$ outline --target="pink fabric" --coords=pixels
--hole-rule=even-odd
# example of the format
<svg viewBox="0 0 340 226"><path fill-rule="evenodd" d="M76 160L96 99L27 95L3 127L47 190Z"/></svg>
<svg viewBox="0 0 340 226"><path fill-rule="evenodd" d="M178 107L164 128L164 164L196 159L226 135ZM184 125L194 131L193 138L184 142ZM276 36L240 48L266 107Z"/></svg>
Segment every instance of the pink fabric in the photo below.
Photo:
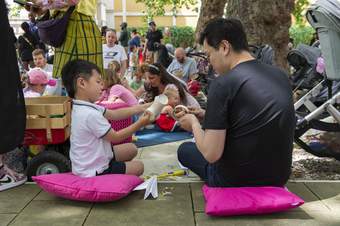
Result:
<svg viewBox="0 0 340 226"><path fill-rule="evenodd" d="M114 96L118 97L130 106L133 106L138 104L137 98L133 95L134 94L123 86L118 84L113 86L107 91L105 93L104 91L100 99L102 101L106 101L112 97Z"/></svg>
<svg viewBox="0 0 340 226"><path fill-rule="evenodd" d="M113 174L86 178L82 178L78 176L74 175L70 173L64 173L60 174L52 174L36 176L31 178L45 191L51 194L67 199L82 201L97 202L103 202L114 201L122 198L126 196L137 186L143 182L139 177L131 175Z"/></svg>
<svg viewBox="0 0 340 226"><path fill-rule="evenodd" d="M36 68L38 67L32 69L27 73L28 77L28 80L30 84L37 85L44 84L52 86L54 86L56 85L56 81L52 79L50 80L47 78L49 77L47 73L48 72L46 72L40 68Z"/></svg>
<svg viewBox="0 0 340 226"><path fill-rule="evenodd" d="M110 123L113 130L118 131L127 127L131 125L132 123L132 117L129 117L129 118L117 120L109 120ZM130 107L124 102L119 103L113 102L115 103L104 101L101 102L95 103L106 108L107 109L114 110L116 109ZM132 141L132 137L128 137L128 138L120 142L111 143L114 145L122 144L125 143L129 143Z"/></svg>
<svg viewBox="0 0 340 226"><path fill-rule="evenodd" d="M297 207L303 204L305 202L300 198L286 189L278 187L250 187L228 188L209 187L205 184L202 189L206 203L205 210L206 214L214 216L221 216L242 215L247 214L252 215L269 213L282 211Z"/></svg>

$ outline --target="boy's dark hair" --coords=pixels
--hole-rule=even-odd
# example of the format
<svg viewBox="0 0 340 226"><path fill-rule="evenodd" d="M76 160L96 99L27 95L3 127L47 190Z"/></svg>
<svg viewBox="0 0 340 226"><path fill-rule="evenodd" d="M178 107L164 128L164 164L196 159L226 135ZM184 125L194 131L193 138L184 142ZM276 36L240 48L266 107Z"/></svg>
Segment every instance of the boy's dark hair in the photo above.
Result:
<svg viewBox="0 0 340 226"><path fill-rule="evenodd" d="M77 86L76 87L77 79L81 77L87 80L92 76L93 69L99 73L101 73L99 68L98 67L98 66L93 63L83 60L77 59L75 60L69 61L63 68L61 73L62 75L62 81L68 93L69 97L74 98L76 92Z"/></svg>
<svg viewBox="0 0 340 226"><path fill-rule="evenodd" d="M248 44L246 34L243 27L241 22L236 19L229 19L220 18L212 20L208 23L200 35L199 42L201 44L203 44L205 40L211 46L216 49L218 49L220 44L222 40L227 40L231 45L234 51L239 52L243 50L248 51Z"/></svg>

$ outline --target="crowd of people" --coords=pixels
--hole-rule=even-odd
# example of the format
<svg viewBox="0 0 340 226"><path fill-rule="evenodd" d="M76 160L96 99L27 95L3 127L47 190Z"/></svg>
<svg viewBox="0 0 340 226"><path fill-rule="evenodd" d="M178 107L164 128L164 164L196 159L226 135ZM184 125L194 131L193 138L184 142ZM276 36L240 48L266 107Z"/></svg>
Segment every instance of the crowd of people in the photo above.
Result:
<svg viewBox="0 0 340 226"><path fill-rule="evenodd" d="M210 88L206 110L202 109L197 101L190 93L187 84L196 78L198 72L195 60L187 56L183 48L178 47L171 62L164 55L163 33L158 29L154 21L149 22L149 29L144 40L133 28L130 36L127 23L122 23L119 38L115 29L103 28L101 32L94 22L94 17L96 1L92 0L68 1L68 7L76 6L70 17L64 43L55 49L53 65L47 64L46 47L40 42L35 29L34 18L45 14L44 8L35 11L29 23L24 23L22 27L25 33L18 38L19 56L27 76L25 88L11 87L13 93L22 93L27 97L40 96L59 83L55 81L60 78L68 96L73 99L70 156L73 174L83 177L88 177L112 173L142 175L144 167L142 162L133 160L137 153L137 147L133 143L111 146L112 142L122 141L153 121L150 113L146 111L156 97L162 94L166 95L169 101L162 111L160 118L156 119L156 123L163 131L173 131L179 128L193 133L195 142L185 142L178 148L178 158L182 165L187 167L197 174L210 186L282 186L287 182L290 172L295 118L291 90L286 74L275 67L263 64L255 60L249 52L246 35L240 21L232 19L217 19L209 22L200 36L200 41L217 75ZM22 176L5 167L0 154L0 184L5 178L10 178L14 187L22 180ZM115 120L133 116L138 115L130 126L119 131L113 130L108 120ZM19 80L19 74L14 54L13 36L8 35L7 42L13 45L11 51L12 61L0 68L16 67L16 70L3 75ZM100 103L125 102L129 107L116 110L105 109ZM1 154L12 150L18 142L3 146L5 141L1 140ZM189 111L173 111L179 105L184 105ZM56 9L62 16L67 8ZM12 98L18 100L17 95ZM38 4L42 1L34 1Z"/></svg>

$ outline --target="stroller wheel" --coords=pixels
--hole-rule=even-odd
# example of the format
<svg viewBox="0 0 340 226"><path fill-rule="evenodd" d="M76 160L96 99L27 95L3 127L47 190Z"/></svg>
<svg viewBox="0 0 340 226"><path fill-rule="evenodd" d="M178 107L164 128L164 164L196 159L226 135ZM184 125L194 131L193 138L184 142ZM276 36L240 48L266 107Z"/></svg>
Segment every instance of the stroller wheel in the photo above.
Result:
<svg viewBox="0 0 340 226"><path fill-rule="evenodd" d="M40 153L36 156L31 159L28 163L27 170L27 176L30 181L31 177L40 175L49 174L61 173L68 172L71 170L70 162L68 158L65 156L55 151L47 150Z"/></svg>

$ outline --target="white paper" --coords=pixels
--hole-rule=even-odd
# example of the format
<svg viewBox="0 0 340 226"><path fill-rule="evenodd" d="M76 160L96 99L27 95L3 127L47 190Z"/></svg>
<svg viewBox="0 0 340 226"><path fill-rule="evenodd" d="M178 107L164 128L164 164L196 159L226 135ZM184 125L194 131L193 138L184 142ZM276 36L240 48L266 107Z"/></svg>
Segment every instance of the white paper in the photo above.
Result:
<svg viewBox="0 0 340 226"><path fill-rule="evenodd" d="M157 176L152 176L152 177L141 184L134 189L134 191L137 190L145 190L144 200L148 198L150 194L151 194L153 198L157 198L158 196L158 189Z"/></svg>

